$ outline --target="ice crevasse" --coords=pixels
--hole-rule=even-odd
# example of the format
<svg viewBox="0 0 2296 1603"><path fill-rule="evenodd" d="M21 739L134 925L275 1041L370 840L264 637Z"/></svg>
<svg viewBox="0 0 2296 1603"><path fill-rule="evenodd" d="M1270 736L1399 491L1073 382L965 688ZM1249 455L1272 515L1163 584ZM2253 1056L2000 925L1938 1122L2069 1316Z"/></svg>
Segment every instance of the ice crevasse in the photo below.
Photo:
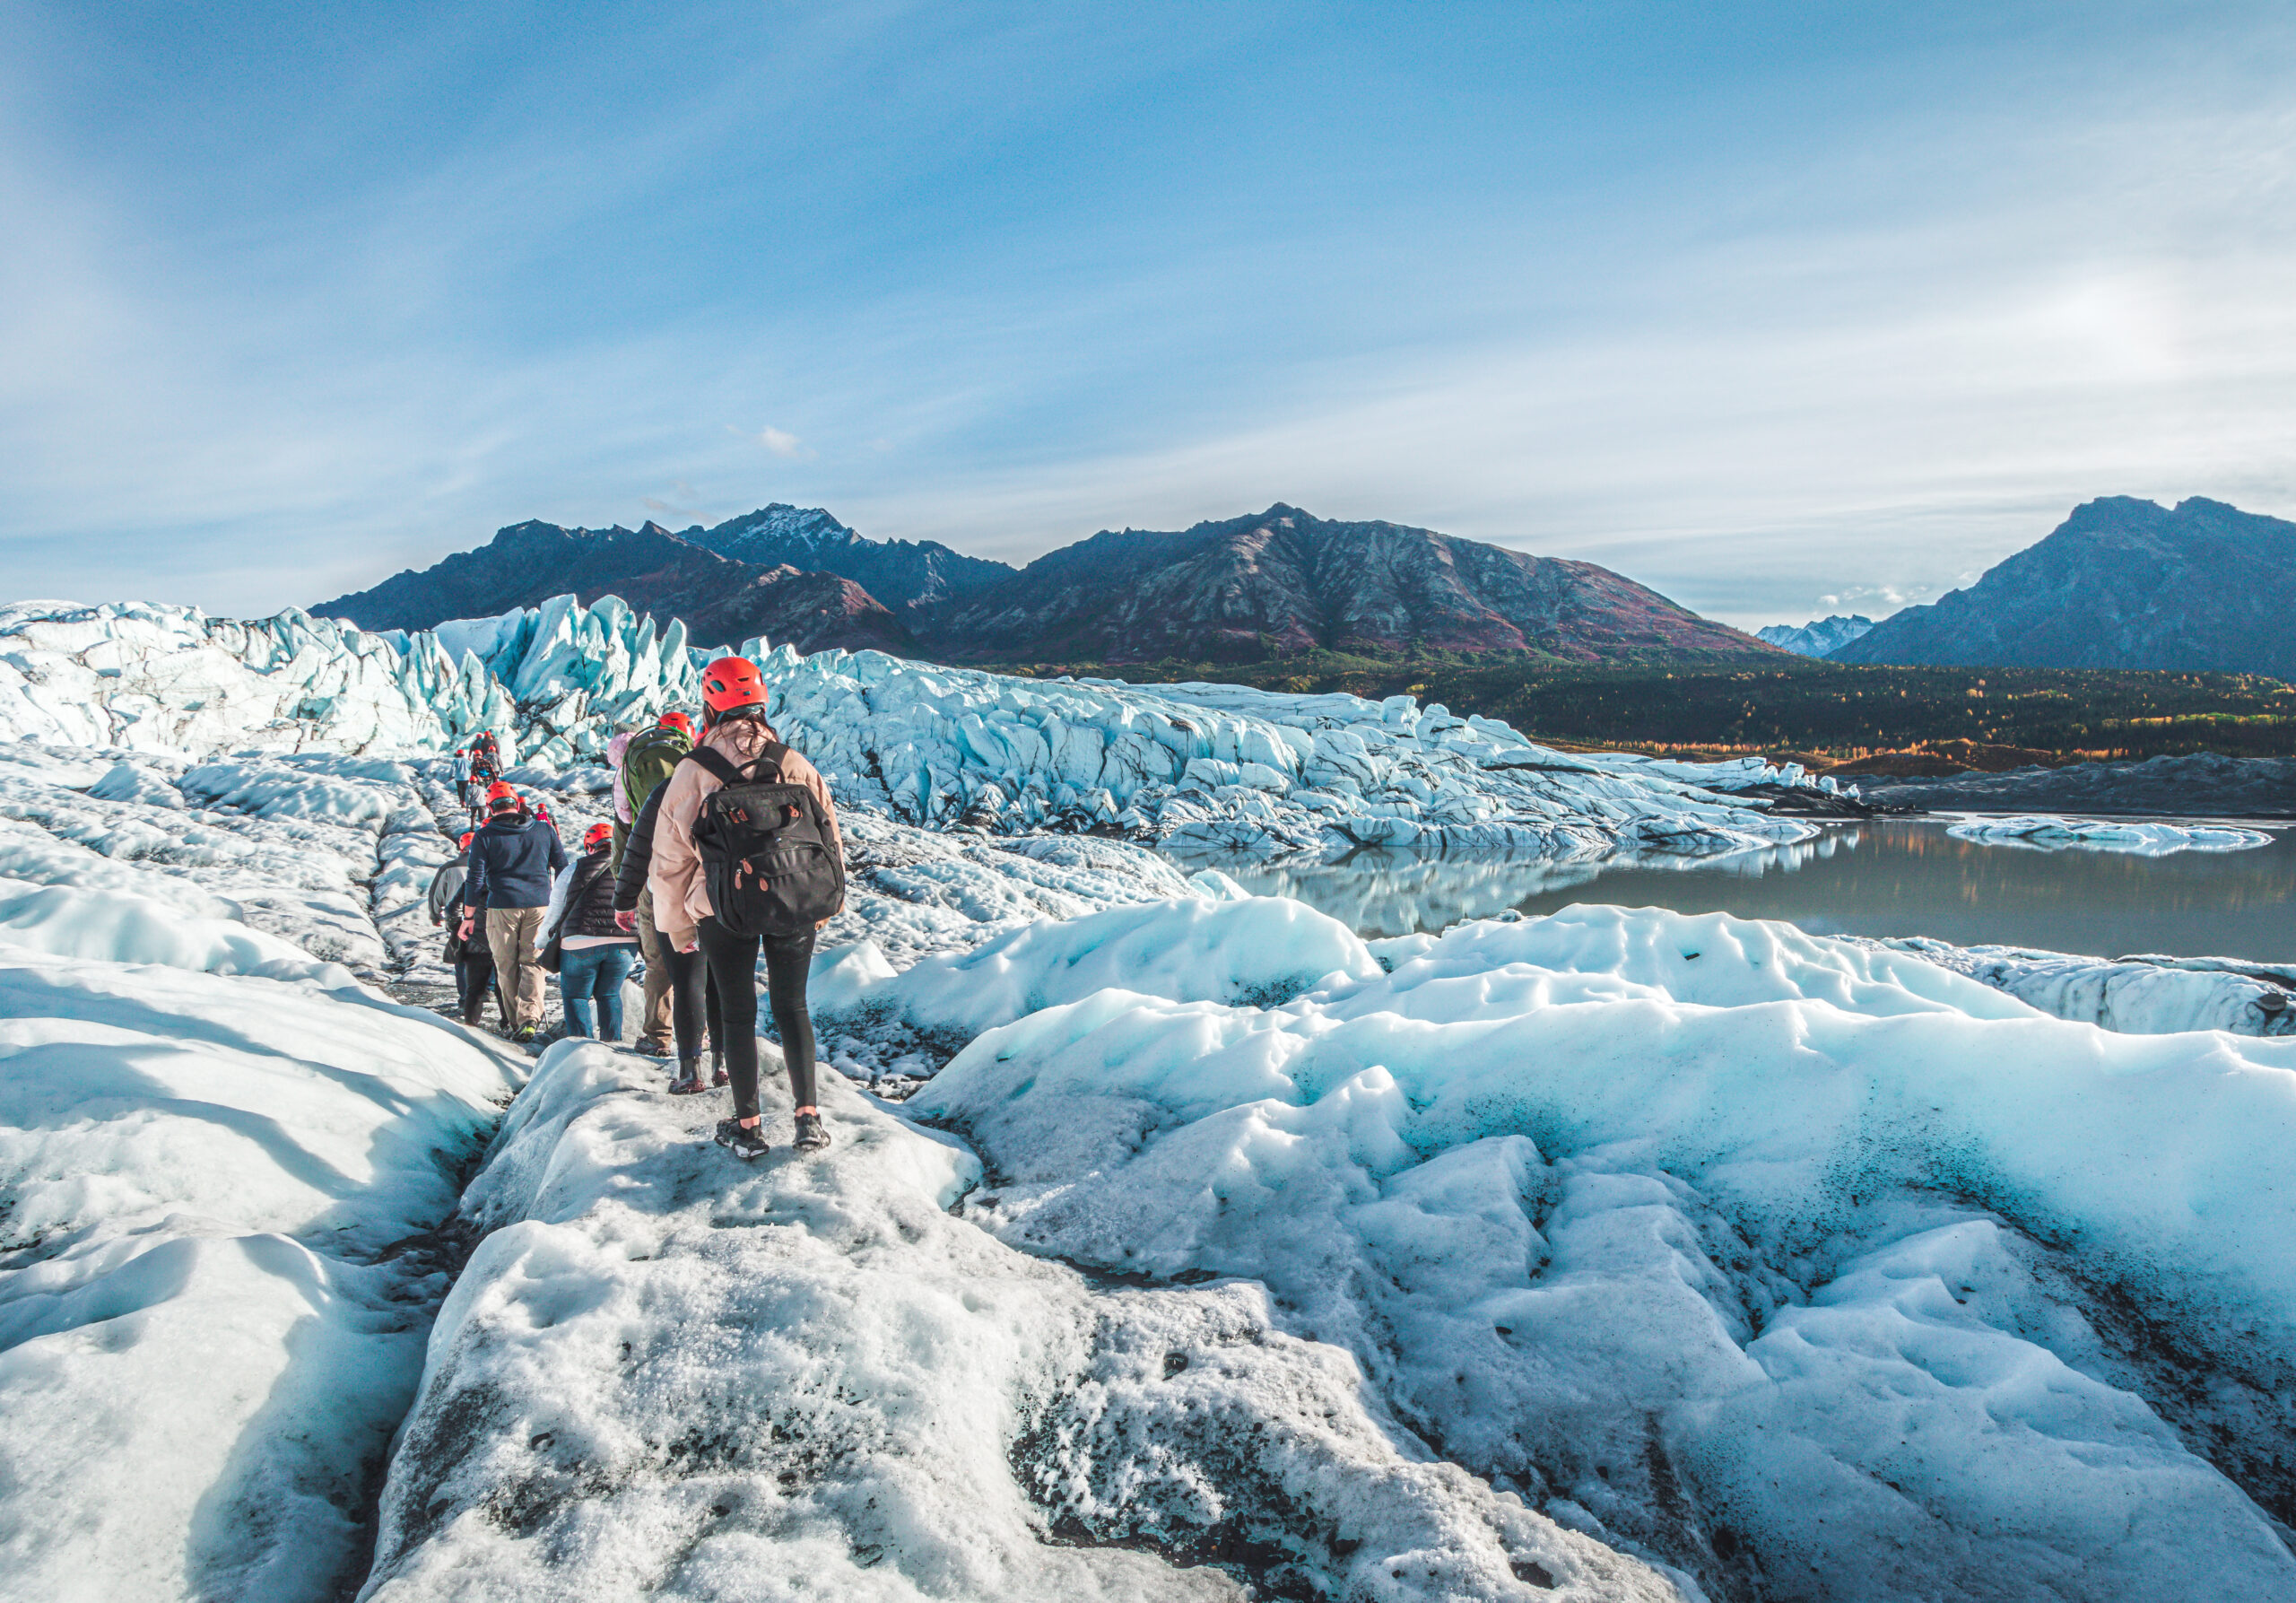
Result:
<svg viewBox="0 0 2296 1603"><path fill-rule="evenodd" d="M199 1597L325 1603L361 1573L371 1538L363 1520L394 1433L415 1396L430 1318L449 1271L430 1233L456 1207L457 1166L475 1154L520 1076L506 1056L361 988L346 970L228 919L201 917L130 890L0 882L0 1594L66 1603Z"/></svg>

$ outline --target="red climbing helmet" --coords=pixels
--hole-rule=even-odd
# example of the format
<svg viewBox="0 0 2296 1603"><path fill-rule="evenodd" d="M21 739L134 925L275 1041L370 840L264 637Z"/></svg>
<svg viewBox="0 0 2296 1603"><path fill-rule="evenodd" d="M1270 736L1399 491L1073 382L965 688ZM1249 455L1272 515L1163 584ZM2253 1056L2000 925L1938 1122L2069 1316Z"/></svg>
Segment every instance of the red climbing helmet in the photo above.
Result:
<svg viewBox="0 0 2296 1603"><path fill-rule="evenodd" d="M498 815L517 811L521 804L514 788L505 781L497 780L489 786L487 793L487 807L490 814Z"/></svg>
<svg viewBox="0 0 2296 1603"><path fill-rule="evenodd" d="M709 663L702 672L703 701L709 713L718 717L751 707L762 707L768 702L768 693L756 664L745 658L729 656Z"/></svg>
<svg viewBox="0 0 2296 1603"><path fill-rule="evenodd" d="M474 837L474 832L465 832L461 835L458 844L460 848L466 850L470 846Z"/></svg>
<svg viewBox="0 0 2296 1603"><path fill-rule="evenodd" d="M694 733L692 722L688 714L679 710L672 710L664 713L658 721L658 727L679 730L691 738Z"/></svg>
<svg viewBox="0 0 2296 1603"><path fill-rule="evenodd" d="M582 842L585 852L595 851L612 841L613 832L611 824L603 822L592 824L584 833Z"/></svg>

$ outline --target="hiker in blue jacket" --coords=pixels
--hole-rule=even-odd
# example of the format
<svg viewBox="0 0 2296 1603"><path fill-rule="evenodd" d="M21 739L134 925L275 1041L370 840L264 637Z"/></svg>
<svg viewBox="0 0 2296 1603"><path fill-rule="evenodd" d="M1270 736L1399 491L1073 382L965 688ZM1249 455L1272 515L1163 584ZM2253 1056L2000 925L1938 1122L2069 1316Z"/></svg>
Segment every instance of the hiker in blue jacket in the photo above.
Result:
<svg viewBox="0 0 2296 1603"><path fill-rule="evenodd" d="M473 836L465 901L474 910L483 910L486 939L494 957L498 983L512 1014L512 1040L533 1041L544 1020L544 973L540 963L539 939L554 879L568 864L565 851L555 829L527 815L516 791L499 780L490 788L487 797L488 823Z"/></svg>

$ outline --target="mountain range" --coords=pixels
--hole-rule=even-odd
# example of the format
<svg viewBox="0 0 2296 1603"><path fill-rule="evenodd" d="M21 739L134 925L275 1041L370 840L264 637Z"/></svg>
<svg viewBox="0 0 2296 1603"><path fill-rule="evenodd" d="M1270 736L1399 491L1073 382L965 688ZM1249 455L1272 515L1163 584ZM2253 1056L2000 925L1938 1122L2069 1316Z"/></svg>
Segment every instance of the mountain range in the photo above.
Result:
<svg viewBox="0 0 2296 1603"><path fill-rule="evenodd" d="M532 520L502 528L486 546L448 556L425 571L404 571L369 590L343 597L309 609L317 615L343 618L370 630L421 630L450 619L492 616L570 591L587 605L611 592L639 612L684 620L691 640L708 647L761 635L810 650L827 645L912 653L917 644L908 626L858 582L833 571L731 559L649 521L637 530L572 528Z"/></svg>
<svg viewBox="0 0 2296 1603"><path fill-rule="evenodd" d="M730 559L766 566L786 564L805 571L829 571L859 584L885 606L897 611L918 611L1012 578L1016 571L1004 562L969 556L936 542L872 541L823 510L776 503L707 529L695 526L677 536Z"/></svg>
<svg viewBox="0 0 2296 1603"><path fill-rule="evenodd" d="M1016 570L935 544L867 540L824 511L776 504L712 527L588 530L532 521L503 528L489 544L310 609L371 629L422 629L451 618L491 615L571 590L586 603L613 592L640 611L683 618L696 644L726 644L757 634L804 649L868 647L952 661L1257 661L1319 649L1380 656L1415 649L1538 654L1578 663L1683 653L1769 656L1771 649L1596 564L1544 557L1393 523L1328 521L1280 502L1265 512L1171 531L1103 531Z"/></svg>
<svg viewBox="0 0 2296 1603"><path fill-rule="evenodd" d="M2289 584L2296 570L2296 524L2195 497L2169 509L2146 500L2109 496L2082 504L2048 536L1987 570L1971 587L1895 614L1831 655L1845 663L2250 672L2296 680L2296 623L2290 616Z"/></svg>

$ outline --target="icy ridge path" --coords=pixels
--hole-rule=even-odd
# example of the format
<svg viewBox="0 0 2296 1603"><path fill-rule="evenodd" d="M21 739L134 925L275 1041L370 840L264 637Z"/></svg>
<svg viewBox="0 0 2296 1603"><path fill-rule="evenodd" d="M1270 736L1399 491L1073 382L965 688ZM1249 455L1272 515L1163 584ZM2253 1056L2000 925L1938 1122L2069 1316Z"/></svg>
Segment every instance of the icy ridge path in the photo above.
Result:
<svg viewBox="0 0 2296 1603"><path fill-rule="evenodd" d="M997 996L1044 991L1095 937L1128 942L1141 988L1065 998L984 1032L907 1106L967 1135L989 1170L964 1212L1016 1248L1158 1284L1231 1276L1265 1285L1279 1328L1351 1351L1382 1402L1438 1451L1575 1527L1685 1568L1716 1599L2225 1599L2296 1597L2288 1529L2296 1519L2296 1202L2284 1179L2296 1138L2296 1042L2211 1032L2132 1035L2058 1020L1923 958L1723 916L1578 908L1381 945L1392 974L1345 978L1276 1006L1218 999L1215 971L1198 976L1191 1002L1162 998L1153 930L1122 914L1083 919L1034 954L1009 946ZM919 1023L975 1016L978 996L908 977L879 982ZM1163 931L1171 963L1202 943L1196 918L1175 910Z"/></svg>
<svg viewBox="0 0 2296 1603"><path fill-rule="evenodd" d="M833 1598L856 1599L1242 1599L1247 1573L1269 1595L1388 1600L1674 1598L1663 1578L1555 1525L1453 1467L1398 1451L1345 1355L1283 1334L1257 1287L1098 1291L1075 1271L1017 1253L946 1210L978 1175L971 1155L831 1078L823 1099L837 1146L810 1160L780 1150L750 1168L708 1143L695 1107L658 1094L644 1067L596 1045L564 1041L546 1054L463 1204L483 1241L435 1326L420 1398L394 1457L368 1600ZM769 1056L768 1128L787 1132L787 1105Z"/></svg>

